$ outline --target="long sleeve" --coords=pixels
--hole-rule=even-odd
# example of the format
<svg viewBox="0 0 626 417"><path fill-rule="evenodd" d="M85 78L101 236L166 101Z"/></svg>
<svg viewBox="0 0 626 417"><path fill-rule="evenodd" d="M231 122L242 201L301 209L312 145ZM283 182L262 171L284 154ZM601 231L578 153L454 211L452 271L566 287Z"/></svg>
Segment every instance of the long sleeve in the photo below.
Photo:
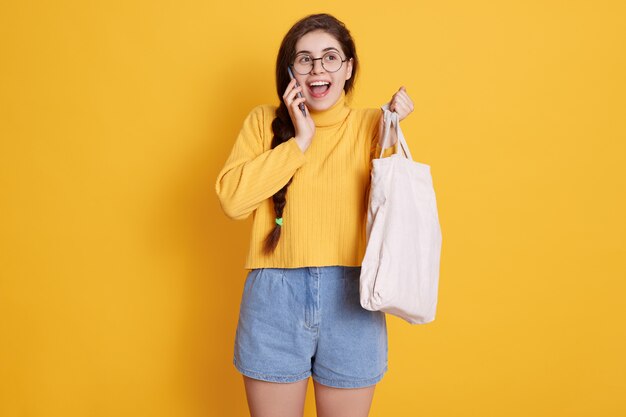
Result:
<svg viewBox="0 0 626 417"><path fill-rule="evenodd" d="M293 137L274 148L270 149L271 138L265 139L269 133L266 129L266 124L270 116L268 106L257 106L248 115L245 120L231 152L223 168L218 175L215 186L216 192L223 210L227 216L233 219L243 219L248 217L263 201L272 196L284 186L294 174L306 161L306 157Z"/></svg>

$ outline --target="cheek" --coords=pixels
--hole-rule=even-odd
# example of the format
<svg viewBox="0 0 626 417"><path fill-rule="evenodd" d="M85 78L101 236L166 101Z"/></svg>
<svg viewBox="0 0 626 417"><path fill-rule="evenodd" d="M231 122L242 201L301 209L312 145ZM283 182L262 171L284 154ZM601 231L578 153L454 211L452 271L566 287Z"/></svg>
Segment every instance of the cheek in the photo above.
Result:
<svg viewBox="0 0 626 417"><path fill-rule="evenodd" d="M335 77L333 80L333 88L336 88L337 90L341 90L344 88L346 80L345 81L345 76L338 76L340 77Z"/></svg>
<svg viewBox="0 0 626 417"><path fill-rule="evenodd" d="M347 69L342 68L338 73L337 72L333 78L333 80L335 85L339 85L342 90L347 80L346 79L348 75L348 73Z"/></svg>

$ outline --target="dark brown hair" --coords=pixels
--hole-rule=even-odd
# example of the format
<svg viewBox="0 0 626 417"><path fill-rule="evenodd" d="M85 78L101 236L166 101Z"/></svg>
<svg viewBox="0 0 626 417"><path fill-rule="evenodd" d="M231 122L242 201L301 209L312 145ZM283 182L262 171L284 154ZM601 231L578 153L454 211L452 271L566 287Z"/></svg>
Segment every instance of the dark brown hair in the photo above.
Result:
<svg viewBox="0 0 626 417"><path fill-rule="evenodd" d="M292 64L295 58L296 44L301 37L312 31L321 30L333 36L339 43L347 59L352 58L352 76L345 82L344 91L347 95L353 88L358 66L358 62L355 45L349 31L341 21L328 14L314 14L305 17L294 24L284 37L278 52L276 63L276 86L280 104L276 111L276 116L272 123L273 136L272 149L295 136L295 129L282 96L290 81L287 69L288 65ZM276 217L281 219L286 202L286 192L292 181L293 176L282 189L275 193L272 198ZM272 253L275 249L280 238L282 226L274 223L274 227L265 240L264 253Z"/></svg>

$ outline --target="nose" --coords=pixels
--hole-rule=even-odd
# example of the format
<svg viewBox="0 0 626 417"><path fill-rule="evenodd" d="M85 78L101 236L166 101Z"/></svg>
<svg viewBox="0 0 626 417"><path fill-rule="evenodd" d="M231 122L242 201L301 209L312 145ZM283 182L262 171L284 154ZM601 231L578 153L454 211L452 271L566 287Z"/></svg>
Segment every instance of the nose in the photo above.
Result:
<svg viewBox="0 0 626 417"><path fill-rule="evenodd" d="M317 74L325 71L322 65L322 63L321 59L314 59L313 62L313 66L311 70L312 75L313 74Z"/></svg>

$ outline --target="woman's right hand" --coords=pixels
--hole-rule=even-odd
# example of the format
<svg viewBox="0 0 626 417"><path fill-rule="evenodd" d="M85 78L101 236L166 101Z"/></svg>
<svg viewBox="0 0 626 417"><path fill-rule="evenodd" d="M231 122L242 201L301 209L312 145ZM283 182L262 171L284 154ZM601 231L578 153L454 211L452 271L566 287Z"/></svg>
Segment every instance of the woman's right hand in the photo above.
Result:
<svg viewBox="0 0 626 417"><path fill-rule="evenodd" d="M296 80L292 79L288 85L283 95L283 100L287 108L295 129L295 139L303 153L310 146L315 132L315 124L310 115L308 108L306 108L306 118L302 113L301 109L299 107L299 103L305 103L306 100L304 96L301 98L297 97L297 93L303 91L301 86L296 87Z"/></svg>

